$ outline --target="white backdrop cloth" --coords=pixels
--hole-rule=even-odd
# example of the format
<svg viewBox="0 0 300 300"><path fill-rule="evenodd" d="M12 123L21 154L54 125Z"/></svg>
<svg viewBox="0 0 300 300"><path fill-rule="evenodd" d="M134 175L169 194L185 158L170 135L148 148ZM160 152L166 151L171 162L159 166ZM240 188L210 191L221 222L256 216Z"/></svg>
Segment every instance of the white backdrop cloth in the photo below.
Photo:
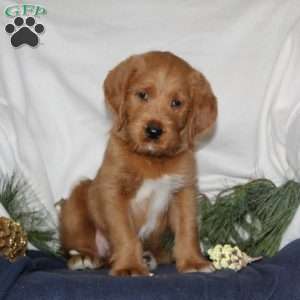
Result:
<svg viewBox="0 0 300 300"><path fill-rule="evenodd" d="M24 46L13 48L3 27L14 20L5 16L3 10L17 1L1 0L0 35L0 170L6 174L17 168L22 171L55 219L54 202L68 195L72 186L82 177L93 177L101 163L111 123L105 109L101 85L108 71L129 55L150 50L169 50L182 57L204 73L211 83L218 98L219 114L215 135L197 152L199 167L199 186L202 191L212 194L238 183L243 183L253 178L267 177L279 185L289 179L300 181L300 30L298 23L300 16L300 0L233 0L229 1L219 0L165 0L130 0L126 1L104 0L69 1L53 0L32 0L29 4L39 4L45 7L48 13L36 20L45 26L45 32L40 35L40 45L35 48ZM282 245L300 236L300 211L284 236ZM5 213L2 207L0 214Z"/></svg>

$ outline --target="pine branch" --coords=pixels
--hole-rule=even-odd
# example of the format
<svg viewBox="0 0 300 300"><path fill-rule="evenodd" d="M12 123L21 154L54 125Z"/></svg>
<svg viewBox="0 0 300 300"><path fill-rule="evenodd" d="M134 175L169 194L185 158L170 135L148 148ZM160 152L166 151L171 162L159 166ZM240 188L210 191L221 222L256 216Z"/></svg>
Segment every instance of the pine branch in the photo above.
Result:
<svg viewBox="0 0 300 300"><path fill-rule="evenodd" d="M10 176L1 176L0 181L0 202L13 220L21 224L28 236L29 241L36 247L41 250L57 255L59 254L58 231L54 223L50 214L29 185L21 176L15 173Z"/></svg>
<svg viewBox="0 0 300 300"><path fill-rule="evenodd" d="M281 187L276 187L271 181L264 179L259 179L250 182L244 185L239 185L221 192L217 197L213 205L206 197L200 196L199 216L201 213L201 231L200 236L205 250L217 244L223 244L228 243L237 245L244 251L253 256L265 255L272 256L278 251L282 236L293 217L300 202L300 184L292 181L289 181Z"/></svg>

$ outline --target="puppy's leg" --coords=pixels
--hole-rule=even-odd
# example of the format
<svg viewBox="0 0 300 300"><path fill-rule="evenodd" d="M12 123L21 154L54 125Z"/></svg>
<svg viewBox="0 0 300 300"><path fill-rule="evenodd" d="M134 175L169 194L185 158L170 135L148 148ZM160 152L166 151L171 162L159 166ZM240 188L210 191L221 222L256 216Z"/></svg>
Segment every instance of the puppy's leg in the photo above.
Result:
<svg viewBox="0 0 300 300"><path fill-rule="evenodd" d="M102 264L101 260L98 256L95 239L96 233L95 227L92 222L87 209L87 192L90 185L91 181L87 180L79 183L73 190L69 199L62 203L59 216L60 220L60 238L63 250L69 258L68 263L68 267L71 269L99 268Z"/></svg>
<svg viewBox="0 0 300 300"><path fill-rule="evenodd" d="M131 219L129 215L129 201L125 195L121 195L109 189L109 194L102 190L101 195L95 186L95 191L91 190L91 192L89 200L90 210L93 214L93 217L96 223L98 219L105 218L105 225L111 249L111 262L112 266L110 274L116 276L126 276L149 275L149 271L143 260L143 253L142 246L139 240Z"/></svg>
<svg viewBox="0 0 300 300"><path fill-rule="evenodd" d="M144 242L144 248L146 251L144 254L145 257L145 253L150 252L155 259L156 263L159 264L169 264L174 262L171 251L163 247L162 238L162 237L164 233L167 229L167 218L164 218L163 222L161 222L151 234L149 238Z"/></svg>
<svg viewBox="0 0 300 300"><path fill-rule="evenodd" d="M175 235L174 255L178 271L183 272L210 272L214 270L210 262L205 259L201 254L198 238L197 229L196 213L197 209L196 202L196 195L194 187L187 187L176 194L175 198L171 203L169 215L170 225Z"/></svg>

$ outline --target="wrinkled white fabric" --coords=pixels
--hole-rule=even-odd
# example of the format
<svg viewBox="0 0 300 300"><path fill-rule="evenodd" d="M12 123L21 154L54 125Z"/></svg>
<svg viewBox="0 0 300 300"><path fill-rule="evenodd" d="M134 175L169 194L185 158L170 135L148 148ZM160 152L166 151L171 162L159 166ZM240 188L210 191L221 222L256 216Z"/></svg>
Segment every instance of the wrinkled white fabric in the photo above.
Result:
<svg viewBox="0 0 300 300"><path fill-rule="evenodd" d="M259 133L259 147L258 151L259 155L257 166L259 171L257 176L263 176L267 178L272 178L281 183L290 179L300 182L300 23L297 23L291 30L286 39L283 45L273 71L268 90L265 99L260 122ZM293 240L300 237L300 209L298 209L296 214L285 234L282 241L282 246Z"/></svg>
<svg viewBox="0 0 300 300"><path fill-rule="evenodd" d="M242 183L254 178L265 176L279 185L288 179L300 180L299 134L300 112L298 97L299 83L299 41L300 29L296 25L300 16L300 0L255 0L249 1L235 0L139 1L88 0L84 1L32 0L29 4L40 4L47 9L48 15L36 18L36 22L45 25L45 32L40 35L40 45L34 49L26 45L15 49L10 44L10 37L4 30L5 25L13 21L2 13L0 20L0 139L0 170L7 173L16 168L21 170L55 219L54 202L68 195L71 187L82 177L93 177L101 163L110 127L110 119L105 109L101 85L108 71L129 55L150 50L169 50L182 57L206 75L218 97L219 111L218 123L213 137L203 143L197 154L199 166L199 186L202 191L213 194L236 183ZM300 217L298 213L282 242L299 237ZM7 6L18 3L12 0L2 0L0 4L1 13Z"/></svg>

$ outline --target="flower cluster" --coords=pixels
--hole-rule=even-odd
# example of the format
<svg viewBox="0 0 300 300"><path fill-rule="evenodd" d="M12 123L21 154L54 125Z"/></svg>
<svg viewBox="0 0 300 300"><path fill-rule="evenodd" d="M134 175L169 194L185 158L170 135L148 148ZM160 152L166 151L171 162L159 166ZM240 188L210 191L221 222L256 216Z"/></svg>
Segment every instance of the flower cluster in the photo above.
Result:
<svg viewBox="0 0 300 300"><path fill-rule="evenodd" d="M210 248L208 251L209 258L212 260L213 265L217 270L224 269L230 269L236 271L238 271L244 267L248 264L261 258L261 257L254 258L250 257L245 253L240 250L237 246L232 246L227 244L223 245L218 244L214 248Z"/></svg>

